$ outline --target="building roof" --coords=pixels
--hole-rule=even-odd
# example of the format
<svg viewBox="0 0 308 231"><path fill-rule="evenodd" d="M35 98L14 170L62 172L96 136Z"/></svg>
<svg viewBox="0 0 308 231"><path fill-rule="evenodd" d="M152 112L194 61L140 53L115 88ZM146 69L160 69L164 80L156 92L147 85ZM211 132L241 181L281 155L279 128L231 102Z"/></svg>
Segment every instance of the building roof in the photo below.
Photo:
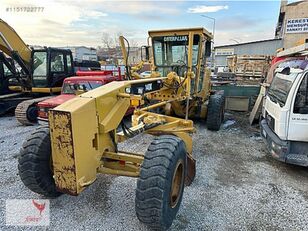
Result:
<svg viewBox="0 0 308 231"><path fill-rule="evenodd" d="M68 49L77 48L75 49L81 48L85 48L91 50L96 50L96 49L92 47L82 46L66 46L64 47L59 47L62 48Z"/></svg>
<svg viewBox="0 0 308 231"><path fill-rule="evenodd" d="M276 41L281 40L283 39L268 39L267 40L263 40L248 42L235 44L223 45L213 47L215 48L220 48L225 47L238 46L250 44L265 42Z"/></svg>

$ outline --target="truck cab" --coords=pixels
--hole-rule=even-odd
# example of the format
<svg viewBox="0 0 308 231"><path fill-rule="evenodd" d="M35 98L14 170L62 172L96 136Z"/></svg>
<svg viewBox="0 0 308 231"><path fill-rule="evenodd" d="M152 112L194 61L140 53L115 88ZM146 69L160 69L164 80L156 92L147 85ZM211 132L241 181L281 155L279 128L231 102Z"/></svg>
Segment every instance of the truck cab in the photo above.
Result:
<svg viewBox="0 0 308 231"><path fill-rule="evenodd" d="M120 81L124 79L119 71L118 75L114 75L114 71L84 71L79 73L77 72L78 76L69 77L64 80L62 87L61 94L55 97L50 98L45 100L38 103L38 119L40 122L44 121L48 121L48 111L77 96L78 95L97 88L110 82L115 81Z"/></svg>
<svg viewBox="0 0 308 231"><path fill-rule="evenodd" d="M308 166L308 60L300 59L296 60L285 61L280 64L276 70L273 80L266 94L262 116L261 125L261 134L268 148L270 153L274 158L287 163L304 166Z"/></svg>
<svg viewBox="0 0 308 231"><path fill-rule="evenodd" d="M50 98L38 103L38 120L41 121L48 121L48 111L75 97L79 94L83 93L101 86L108 82L108 81L101 77L89 76L78 77L80 76L73 76L75 77L70 77L65 79L62 87L61 94L55 97Z"/></svg>

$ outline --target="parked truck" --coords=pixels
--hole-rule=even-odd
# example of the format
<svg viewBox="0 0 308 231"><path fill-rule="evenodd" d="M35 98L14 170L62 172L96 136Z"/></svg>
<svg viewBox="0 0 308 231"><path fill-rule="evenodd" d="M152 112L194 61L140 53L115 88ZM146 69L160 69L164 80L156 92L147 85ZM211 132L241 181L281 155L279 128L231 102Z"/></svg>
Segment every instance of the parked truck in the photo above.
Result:
<svg viewBox="0 0 308 231"><path fill-rule="evenodd" d="M265 97L261 123L261 134L272 156L276 159L287 163L304 166L308 166L308 62L307 58L308 50L308 42L298 47L283 51L277 57L284 57L293 56L291 60L287 59L279 64L275 71L274 77Z"/></svg>

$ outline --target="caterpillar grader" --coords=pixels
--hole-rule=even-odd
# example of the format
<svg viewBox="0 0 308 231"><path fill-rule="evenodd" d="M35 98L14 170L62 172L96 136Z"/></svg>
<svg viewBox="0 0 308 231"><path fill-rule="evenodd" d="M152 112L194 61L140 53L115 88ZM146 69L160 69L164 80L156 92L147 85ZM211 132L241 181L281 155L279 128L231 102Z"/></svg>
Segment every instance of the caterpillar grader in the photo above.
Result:
<svg viewBox="0 0 308 231"><path fill-rule="evenodd" d="M57 94L61 92L61 88L64 78L74 75L72 54L70 50L47 47L41 47L37 48L29 47L21 38L14 29L5 22L0 19L0 62L1 68L0 76L3 94L0 97L0 115L14 109L16 118L21 124L29 125L37 121L37 111L36 104L40 101L48 98L53 94Z"/></svg>
<svg viewBox="0 0 308 231"><path fill-rule="evenodd" d="M203 28L190 28L186 29L178 29L149 31L149 40L152 46L152 72L149 78L142 78L110 83L80 95L68 101L49 111L49 126L38 127L24 143L20 153L18 164L19 174L23 183L32 191L49 197L58 197L61 193L77 196L97 179L97 174L108 174L138 178L135 198L135 207L137 218L151 228L165 230L170 227L179 209L182 200L184 185L190 185L194 180L196 168L195 160L192 154L193 144L191 135L195 130L192 119L197 118L206 119L208 129L218 130L223 119L224 107L224 97L222 93L211 91L210 84L210 73L206 66L206 59L210 56L212 34ZM140 153L132 153L117 149L119 143L143 133L151 134L155 137L144 154ZM127 62L128 51L124 44L127 40L121 36L120 41L125 62L127 66L127 76L138 76L138 68L130 67ZM123 119L127 110L130 106L137 107L132 116L131 126L127 124ZM149 53L149 45L143 48Z"/></svg>

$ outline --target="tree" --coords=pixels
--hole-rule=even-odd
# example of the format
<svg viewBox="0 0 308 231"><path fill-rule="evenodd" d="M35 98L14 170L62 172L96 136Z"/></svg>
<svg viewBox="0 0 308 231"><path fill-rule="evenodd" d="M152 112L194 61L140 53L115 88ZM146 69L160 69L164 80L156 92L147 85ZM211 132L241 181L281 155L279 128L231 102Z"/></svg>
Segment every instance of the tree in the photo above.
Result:
<svg viewBox="0 0 308 231"><path fill-rule="evenodd" d="M115 44L114 45L114 41L111 37L110 34L109 34L105 32L103 32L102 37L102 39L103 47L108 48L108 49L113 48Z"/></svg>

